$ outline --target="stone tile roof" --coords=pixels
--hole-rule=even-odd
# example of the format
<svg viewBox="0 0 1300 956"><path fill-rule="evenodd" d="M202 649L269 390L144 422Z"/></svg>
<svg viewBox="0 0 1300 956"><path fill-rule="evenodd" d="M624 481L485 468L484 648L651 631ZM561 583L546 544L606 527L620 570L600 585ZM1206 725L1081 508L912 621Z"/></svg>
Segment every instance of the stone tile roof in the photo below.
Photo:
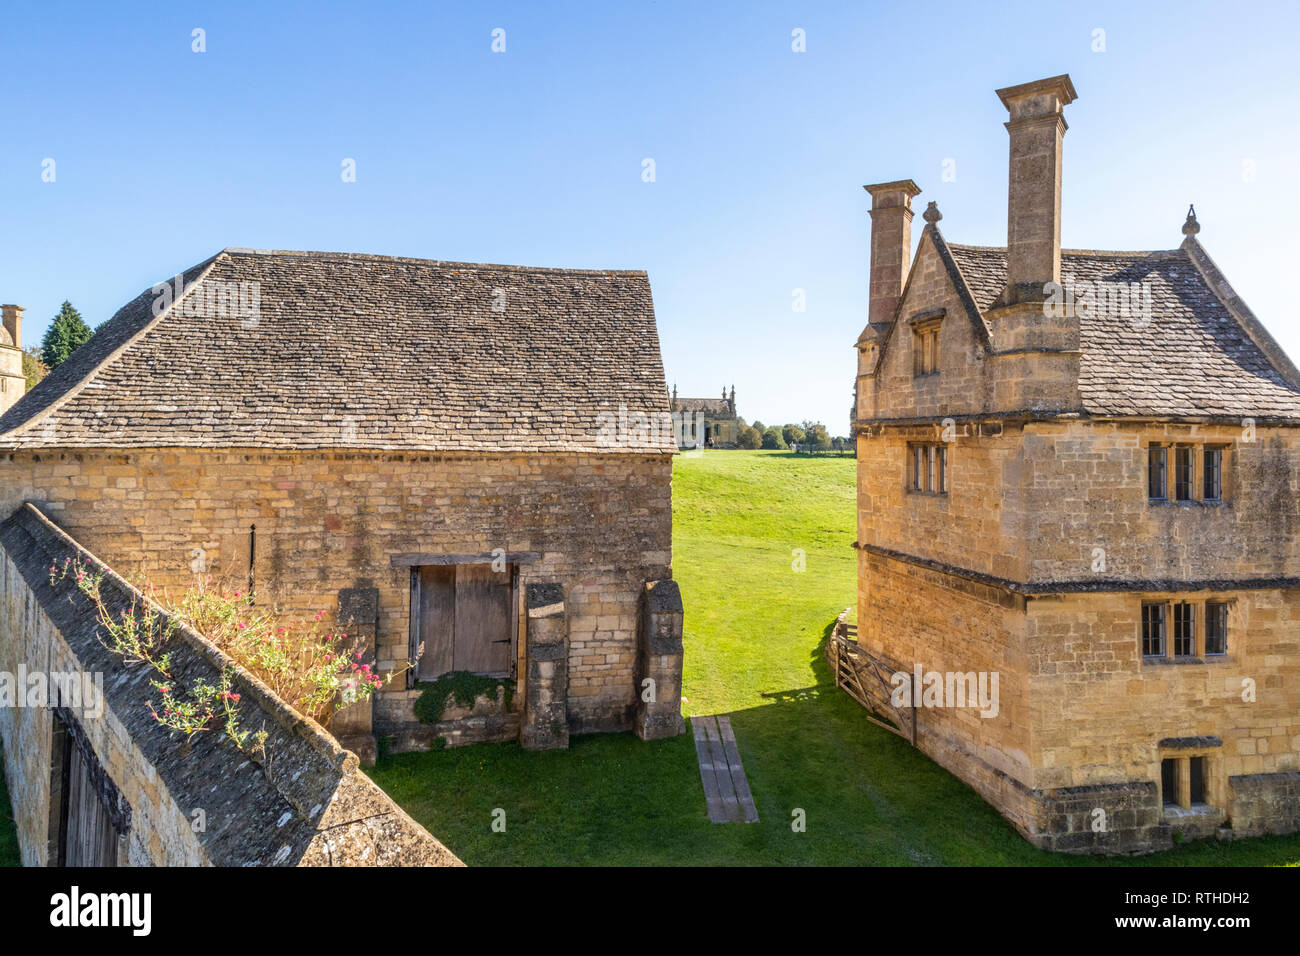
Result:
<svg viewBox="0 0 1300 956"><path fill-rule="evenodd" d="M683 412L703 412L722 417L731 417L732 413L728 401L720 398L677 398L675 405L675 410Z"/></svg>
<svg viewBox="0 0 1300 956"><path fill-rule="evenodd" d="M644 272L546 269L330 253L228 249L183 273L184 294L158 317L152 288L127 304L81 348L0 418L0 447L248 447L274 449L348 448L447 451L547 451L673 453L672 428L624 428L611 444L609 426L621 411L666 420L668 399L648 279ZM241 290L246 307L257 290L257 311L223 309L219 294Z"/></svg>
<svg viewBox="0 0 1300 956"><path fill-rule="evenodd" d="M1300 419L1300 396L1219 296L1213 291L1185 248L1148 252L1062 251L1062 280L1149 284L1153 309L1149 324L1139 327L1128 318L1104 310L1080 317L1081 370L1079 387L1084 409L1093 414L1123 416L1269 418ZM1002 291L1006 280L1006 249L947 244L980 311L989 310Z"/></svg>

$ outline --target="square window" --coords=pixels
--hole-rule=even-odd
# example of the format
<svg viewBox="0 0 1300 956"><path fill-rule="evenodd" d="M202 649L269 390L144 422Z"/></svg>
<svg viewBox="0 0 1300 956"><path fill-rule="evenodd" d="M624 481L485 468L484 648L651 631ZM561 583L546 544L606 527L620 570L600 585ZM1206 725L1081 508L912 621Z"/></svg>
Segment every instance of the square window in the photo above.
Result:
<svg viewBox="0 0 1300 956"><path fill-rule="evenodd" d="M1141 610L1142 642L1142 653L1144 657L1165 657L1166 605L1161 603L1144 603Z"/></svg>

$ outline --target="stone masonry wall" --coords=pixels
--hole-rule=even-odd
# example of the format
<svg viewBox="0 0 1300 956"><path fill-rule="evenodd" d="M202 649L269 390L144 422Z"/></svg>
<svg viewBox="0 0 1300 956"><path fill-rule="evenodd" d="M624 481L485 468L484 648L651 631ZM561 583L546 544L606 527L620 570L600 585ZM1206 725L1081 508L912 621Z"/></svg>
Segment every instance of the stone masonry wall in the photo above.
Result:
<svg viewBox="0 0 1300 956"><path fill-rule="evenodd" d="M151 668L127 664L103 645L95 606L70 579L51 582L49 568L70 559L82 560L91 573L104 572L101 592L110 614L143 603L142 596L30 506L15 511L0 528L0 673L25 677L22 702L0 707L0 738L3 742L7 783L13 800L23 863L35 866L50 865L53 705L68 709L97 760L125 804L126 829L118 840L117 859L120 865L456 865L459 861L357 770L357 759L313 722L300 716L200 636L182 626L169 640L171 679L184 687L199 679L215 685L228 673L243 729L267 731L263 748L241 750L218 731L199 734L189 750L149 712ZM61 675L97 676L102 692L75 702L62 689L57 700L33 690Z"/></svg>
<svg viewBox="0 0 1300 956"><path fill-rule="evenodd" d="M569 717L572 730L629 729L634 708L638 600L645 581L671 577L671 457L666 455L465 455L160 450L128 453L80 452L23 452L0 455L0 509L7 513L26 500L36 501L72 535L126 573L141 572L157 585L180 589L193 580L190 564L201 559L208 572L247 582L251 525L256 525L255 581L258 600L295 613L332 612L343 588L374 587L379 591L377 653L381 672L409 657L409 568L391 566L390 555L401 553L539 552L540 560L520 567L520 586L536 581L562 584L569 616ZM379 696L374 713L377 733L411 721L415 692L397 680Z"/></svg>

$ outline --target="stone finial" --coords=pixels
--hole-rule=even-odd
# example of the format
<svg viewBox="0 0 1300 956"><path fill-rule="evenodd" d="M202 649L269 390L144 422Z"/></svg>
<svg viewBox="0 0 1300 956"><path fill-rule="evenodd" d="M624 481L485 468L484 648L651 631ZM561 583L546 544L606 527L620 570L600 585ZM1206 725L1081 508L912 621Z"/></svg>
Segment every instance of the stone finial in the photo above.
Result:
<svg viewBox="0 0 1300 956"><path fill-rule="evenodd" d="M1195 214L1194 205L1189 205L1189 209L1186 220L1182 227L1182 233L1186 236L1195 236L1200 230L1200 226Z"/></svg>
<svg viewBox="0 0 1300 956"><path fill-rule="evenodd" d="M942 219L942 215L938 209L936 201L930 201L922 217L928 224L933 225Z"/></svg>

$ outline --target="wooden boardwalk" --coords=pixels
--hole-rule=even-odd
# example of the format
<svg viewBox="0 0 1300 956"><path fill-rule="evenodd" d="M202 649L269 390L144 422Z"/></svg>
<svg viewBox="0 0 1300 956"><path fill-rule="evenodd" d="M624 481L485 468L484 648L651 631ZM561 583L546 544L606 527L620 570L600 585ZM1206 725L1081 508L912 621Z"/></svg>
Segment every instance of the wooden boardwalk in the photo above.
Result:
<svg viewBox="0 0 1300 956"><path fill-rule="evenodd" d="M710 821L715 823L736 822L758 822L758 814L747 781L729 717L706 715L690 717L695 741L702 782Z"/></svg>

